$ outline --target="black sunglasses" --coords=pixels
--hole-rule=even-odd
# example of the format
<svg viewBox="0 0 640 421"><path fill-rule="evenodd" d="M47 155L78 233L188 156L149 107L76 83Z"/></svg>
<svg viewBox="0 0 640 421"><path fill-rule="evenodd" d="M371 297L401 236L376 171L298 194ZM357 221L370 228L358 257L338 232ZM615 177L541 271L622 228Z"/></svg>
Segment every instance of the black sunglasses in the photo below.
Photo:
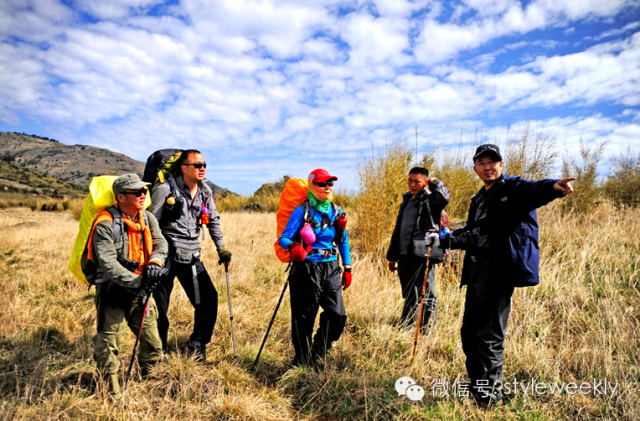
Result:
<svg viewBox="0 0 640 421"><path fill-rule="evenodd" d="M325 181L327 182L313 183L317 186L320 187L324 187L328 186L331 187L335 184L334 183L333 181Z"/></svg>
<svg viewBox="0 0 640 421"><path fill-rule="evenodd" d="M139 190L131 192L123 192L120 194L134 195L137 197L139 197L143 195L144 193L146 196L147 192L146 188L144 188Z"/></svg>
<svg viewBox="0 0 640 421"><path fill-rule="evenodd" d="M192 166L197 169L205 168L206 170L206 163L194 163L192 164L184 164L182 165L188 166Z"/></svg>

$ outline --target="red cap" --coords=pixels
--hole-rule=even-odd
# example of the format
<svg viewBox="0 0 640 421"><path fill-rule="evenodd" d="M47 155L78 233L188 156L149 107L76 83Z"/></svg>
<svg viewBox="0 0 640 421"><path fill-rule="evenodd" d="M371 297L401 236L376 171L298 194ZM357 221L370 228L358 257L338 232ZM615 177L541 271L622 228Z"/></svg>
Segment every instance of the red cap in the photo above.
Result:
<svg viewBox="0 0 640 421"><path fill-rule="evenodd" d="M309 177L310 182L319 183L319 182L323 182L331 180L337 181L338 177L330 175L326 170L322 169L316 169L310 173L308 179Z"/></svg>

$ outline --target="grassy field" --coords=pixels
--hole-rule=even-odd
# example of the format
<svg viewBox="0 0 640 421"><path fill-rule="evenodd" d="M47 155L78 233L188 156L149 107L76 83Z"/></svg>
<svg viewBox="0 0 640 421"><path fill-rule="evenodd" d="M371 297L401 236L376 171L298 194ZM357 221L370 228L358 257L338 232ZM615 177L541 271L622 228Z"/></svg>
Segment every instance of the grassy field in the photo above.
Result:
<svg viewBox="0 0 640 421"><path fill-rule="evenodd" d="M221 217L225 240L234 257L230 273L238 359L233 359L224 274L218 265L210 239L204 247L204 260L220 293L219 316L209 354L212 366L202 366L176 351L155 367L149 379L141 381L136 373L122 402L111 404L103 385L95 383L91 341L96 327L92 293L66 270L78 225L71 212L32 212L28 209L0 209L0 420L106 419L327 420L505 419L514 420L595 419L640 420L639 360L640 280L640 210L617 211L603 204L587 215L562 217L554 205L540 211L541 239L541 286L516 291L506 339L505 381L560 383L606 382L617 385L614 394L572 393L523 394L521 390L506 396L505 404L491 412L482 412L464 398L433 396L435 381L451 383L466 376L459 335L465 291L459 289L459 255L455 254L449 267L437 270L438 326L434 333L420 340L416 364L410 366L413 332L401 332L392 326L398 320L402 304L398 279L383 270L383 263L356 252L353 257L354 282L344 295L348 318L346 331L324 363L316 370L291 368L289 297L284 300L256 373L249 371L284 283L284 265L274 258L275 214L263 213L226 213ZM172 324L169 336L172 348L178 352L190 333L193 311L177 282L170 313ZM394 392L395 379L405 375L414 378L426 391L423 401L412 402ZM127 331L120 351L123 363L130 358L135 336Z"/></svg>

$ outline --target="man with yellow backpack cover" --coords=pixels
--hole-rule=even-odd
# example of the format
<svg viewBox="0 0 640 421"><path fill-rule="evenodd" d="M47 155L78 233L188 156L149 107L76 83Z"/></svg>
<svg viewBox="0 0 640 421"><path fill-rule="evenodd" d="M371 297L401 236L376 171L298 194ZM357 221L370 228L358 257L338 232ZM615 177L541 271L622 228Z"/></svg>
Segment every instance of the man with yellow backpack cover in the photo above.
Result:
<svg viewBox="0 0 640 421"><path fill-rule="evenodd" d="M97 312L97 334L94 338L94 356L99 372L109 385L111 395L115 400L121 397L117 374L120 364L118 356L121 337L126 323L134 333L140 332L140 351L137 358L144 376L150 366L162 358L162 346L157 327L157 307L151 295L161 278L163 263L167 257L168 247L155 217L144 209L148 183L143 183L137 174L127 174L117 178L113 184L113 190L117 203L99 213L91 231L87 245L87 259L98 264L97 277L91 279L96 287L95 301ZM149 300L149 314L144 319L145 299ZM119 232L117 221L125 229Z"/></svg>

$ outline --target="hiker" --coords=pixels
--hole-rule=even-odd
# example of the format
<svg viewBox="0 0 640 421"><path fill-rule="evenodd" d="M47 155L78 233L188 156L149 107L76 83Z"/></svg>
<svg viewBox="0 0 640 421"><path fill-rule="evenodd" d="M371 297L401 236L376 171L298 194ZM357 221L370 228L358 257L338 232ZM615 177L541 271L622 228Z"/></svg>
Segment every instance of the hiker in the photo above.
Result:
<svg viewBox="0 0 640 421"><path fill-rule="evenodd" d="M513 177L502 173L503 162L498 145L485 144L478 147L473 157L474 170L484 185L471 200L466 226L452 233L438 235L442 246L466 250L460 287L467 285L464 313L461 330L462 347L466 357L466 367L471 382L470 390L478 405L485 408L500 403L503 387L502 372L505 334L511 307L511 298L515 287L533 286L539 283L539 261L538 228L536 209L574 191L570 183L574 178L555 180L528 181L520 177Z"/></svg>
<svg viewBox="0 0 640 421"><path fill-rule="evenodd" d="M449 202L449 191L442 181L429 177L427 168L415 167L409 171L408 180L409 192L403 195L387 254L388 267L391 272L397 271L400 281L404 303L400 319L401 328L407 328L417 323L420 298L426 269L427 255L425 239L427 232L434 229L439 230L437 225L441 217L441 213ZM422 313L421 330L426 333L429 321L433 313L432 328L436 325L437 303L435 287L435 272L433 268L433 260L431 260L427 283L426 300L426 307Z"/></svg>
<svg viewBox="0 0 640 421"><path fill-rule="evenodd" d="M208 230L216 246L220 263L224 263L228 267L231 260L231 254L224 245L219 220L219 214L214 203L211 189L205 182L206 165L203 155L198 150L184 150L180 156L180 166L181 174L169 178L167 182L155 184L152 190L152 204L149 209L157 218L163 233L169 243L169 257L167 261L168 275L164 277L155 294L159 312L158 327L164 350L167 352L169 321L167 315L175 277L177 277L194 308L194 327L187 346L199 362L207 363L206 346L211 340L218 313L218 293L201 259L199 236L204 225Z"/></svg>
<svg viewBox="0 0 640 421"><path fill-rule="evenodd" d="M114 242L114 224L113 209L104 210L98 215L89 238L87 258L97 262L101 270L101 279L96 281L95 303L97 311L97 334L94 338L94 356L99 372L109 385L111 396L118 400L121 396L118 379L120 339L126 324L138 336L145 305L145 296L149 299L149 312L143 325L138 360L143 376L147 374L150 366L162 358L162 346L157 327L157 310L155 302L150 295L160 280L161 271L167 255L168 245L161 233L157 220L152 214L143 210L147 192L146 186L136 174L127 174L117 178L112 185L117 202L115 209L122 215L123 231Z"/></svg>
<svg viewBox="0 0 640 421"><path fill-rule="evenodd" d="M289 278L292 320L292 340L295 352L292 365L312 365L324 356L332 347L332 343L338 340L342 333L347 319L342 297L342 289L346 290L351 285L351 262L347 231L339 229L336 220L342 213L341 209L331 202L334 183L338 178L329 174L326 170L316 169L309 174L308 201L294 209L279 240L279 246L288 251L293 262ZM320 318L320 324L312 343L312 332L319 306L323 309ZM337 258L338 249L342 259L344 272L340 269ZM339 247L334 247L334 240Z"/></svg>

